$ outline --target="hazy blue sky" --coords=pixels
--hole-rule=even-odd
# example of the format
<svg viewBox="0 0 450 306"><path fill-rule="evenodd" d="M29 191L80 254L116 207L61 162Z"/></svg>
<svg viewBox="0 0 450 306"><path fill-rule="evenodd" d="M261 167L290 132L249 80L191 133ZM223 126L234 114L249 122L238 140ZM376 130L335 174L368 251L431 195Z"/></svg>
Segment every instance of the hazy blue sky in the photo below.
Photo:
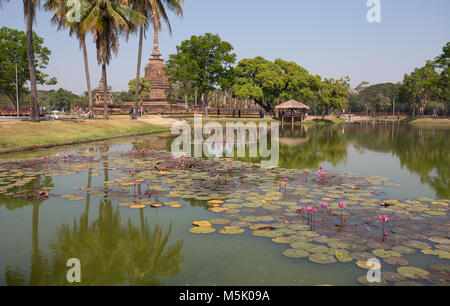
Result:
<svg viewBox="0 0 450 306"><path fill-rule="evenodd" d="M279 58L296 62L314 74L335 78L350 75L352 87L364 80L372 83L401 81L404 74L440 54L445 43L450 40L450 0L381 0L381 23L369 23L366 19L367 10L366 0L226 0L185 0L183 20L171 15L173 33L172 38L167 31L162 32L160 39L160 48L165 59L176 50L176 45L193 35L199 35L208 32L220 35L222 39L232 44L239 59L260 55L271 60ZM47 71L59 81L55 88L63 87L79 94L86 90L82 56L75 38L70 38L66 32L58 32L49 22L50 14L40 9L34 29L45 40L45 44L53 52ZM135 77L138 41L136 37L130 37L129 41L122 40L118 57L114 57L108 69L109 83L115 91L126 90L128 81ZM0 9L0 25L24 30L22 0L14 0ZM101 72L96 60L96 52L92 37L88 37L88 49L93 87L98 85ZM142 71L152 50L152 31L144 43L144 53Z"/></svg>

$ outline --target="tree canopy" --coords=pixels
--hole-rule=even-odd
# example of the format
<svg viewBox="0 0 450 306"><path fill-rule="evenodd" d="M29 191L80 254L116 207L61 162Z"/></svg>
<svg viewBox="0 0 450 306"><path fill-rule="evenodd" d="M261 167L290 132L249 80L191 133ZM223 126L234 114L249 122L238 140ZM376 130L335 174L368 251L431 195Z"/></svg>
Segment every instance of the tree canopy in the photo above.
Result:
<svg viewBox="0 0 450 306"><path fill-rule="evenodd" d="M191 39L183 41L177 48L177 53L170 55L165 70L171 82L180 82L182 83L191 82L194 88L201 94L205 94L205 113L207 116L208 98L208 94L218 87L225 89L232 87L233 75L233 64L235 63L236 55L232 53L233 49L232 45L228 42L222 41L219 35L214 35L209 33L199 36L192 36Z"/></svg>
<svg viewBox="0 0 450 306"><path fill-rule="evenodd" d="M142 102L145 98L149 98L151 89L150 87L150 83L147 79L143 78L140 78L139 85L139 100ZM136 85L136 78L131 80L128 83L129 92L134 98L135 93Z"/></svg>
<svg viewBox="0 0 450 306"><path fill-rule="evenodd" d="M8 97L14 106L16 102L16 84L15 71L17 62L17 78L20 97L29 92L25 85L30 79L30 75L28 67L26 34L22 31L3 27L0 30L0 93ZM44 40L33 32L33 43L35 62L37 83L43 85L53 85L57 83L56 78L50 78L44 71L48 64L51 51L43 45Z"/></svg>

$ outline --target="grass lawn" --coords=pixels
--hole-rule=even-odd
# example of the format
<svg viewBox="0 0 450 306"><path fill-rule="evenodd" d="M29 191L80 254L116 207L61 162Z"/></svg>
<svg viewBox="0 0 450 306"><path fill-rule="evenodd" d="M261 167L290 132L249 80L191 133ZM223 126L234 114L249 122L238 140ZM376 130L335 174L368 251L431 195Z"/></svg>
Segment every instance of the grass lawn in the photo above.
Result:
<svg viewBox="0 0 450 306"><path fill-rule="evenodd" d="M412 119L412 120L407 119L402 122L407 123L414 126L433 127L450 127L450 119L448 118L435 119L431 118L420 118L416 119Z"/></svg>
<svg viewBox="0 0 450 306"><path fill-rule="evenodd" d="M124 135L160 131L167 130L167 127L155 126L144 122L127 119L117 119L115 120L85 120L63 121L45 121L38 123L24 121L4 122L0 122L0 149L7 149L37 145L60 144L70 142L77 142Z"/></svg>

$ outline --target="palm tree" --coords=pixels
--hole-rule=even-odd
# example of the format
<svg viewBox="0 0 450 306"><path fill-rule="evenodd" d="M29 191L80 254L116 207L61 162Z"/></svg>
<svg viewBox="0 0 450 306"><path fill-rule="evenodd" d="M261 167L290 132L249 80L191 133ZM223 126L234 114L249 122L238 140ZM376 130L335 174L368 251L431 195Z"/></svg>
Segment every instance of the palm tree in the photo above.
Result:
<svg viewBox="0 0 450 306"><path fill-rule="evenodd" d="M79 46L83 53L85 72L88 92L88 96L89 108L91 115L93 112L93 102L91 84L86 45L85 40L86 34L81 32L80 25L80 21L69 22L67 18L67 14L69 10L68 4L68 0L48 0L44 5L45 9L55 13L51 19L52 23L57 25L58 30L69 28L69 35L71 36L75 34L79 42Z"/></svg>
<svg viewBox="0 0 450 306"><path fill-rule="evenodd" d="M171 25L165 7L174 12L179 16L183 16L182 4L184 3L184 0L125 0L134 9L146 17L146 22L140 26L139 33L139 44L137 66L135 95L133 119L137 119L139 103L139 90L140 74L142 55L143 38L147 29L151 21L155 32L155 37L156 37L161 28L161 21L164 21L168 26L170 34L171 32Z"/></svg>
<svg viewBox="0 0 450 306"><path fill-rule="evenodd" d="M30 89L31 105L30 120L34 122L39 122L40 118L38 102L37 87L36 75L36 71L34 59L33 40L33 30L32 28L35 17L36 11L40 4L40 0L23 0L24 10L24 17L26 25L27 49L27 55L28 65L30 77ZM5 1L10 3L10 0L0 0L0 5Z"/></svg>
<svg viewBox="0 0 450 306"><path fill-rule="evenodd" d="M107 107L107 84L106 67L110 62L112 53L118 54L119 46L119 35L133 33L137 27L145 23L146 17L122 3L128 2L125 0L90 0L82 3L82 7L80 27L80 33L84 35L89 32L93 33L97 51L97 58L98 62L102 67L102 72L103 88L106 88L103 92L104 112L104 118L108 120Z"/></svg>

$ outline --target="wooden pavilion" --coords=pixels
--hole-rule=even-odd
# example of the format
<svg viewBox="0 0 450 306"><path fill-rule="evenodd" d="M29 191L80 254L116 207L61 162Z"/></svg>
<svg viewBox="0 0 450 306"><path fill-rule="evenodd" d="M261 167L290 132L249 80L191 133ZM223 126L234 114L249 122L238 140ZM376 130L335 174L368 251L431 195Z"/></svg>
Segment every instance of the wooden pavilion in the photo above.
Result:
<svg viewBox="0 0 450 306"><path fill-rule="evenodd" d="M275 108L278 112L278 118L282 123L287 122L291 122L292 126L293 125L295 121L303 121L305 118L307 112L310 108L310 107L302 103L295 100L291 100L286 102L285 102L275 107Z"/></svg>

